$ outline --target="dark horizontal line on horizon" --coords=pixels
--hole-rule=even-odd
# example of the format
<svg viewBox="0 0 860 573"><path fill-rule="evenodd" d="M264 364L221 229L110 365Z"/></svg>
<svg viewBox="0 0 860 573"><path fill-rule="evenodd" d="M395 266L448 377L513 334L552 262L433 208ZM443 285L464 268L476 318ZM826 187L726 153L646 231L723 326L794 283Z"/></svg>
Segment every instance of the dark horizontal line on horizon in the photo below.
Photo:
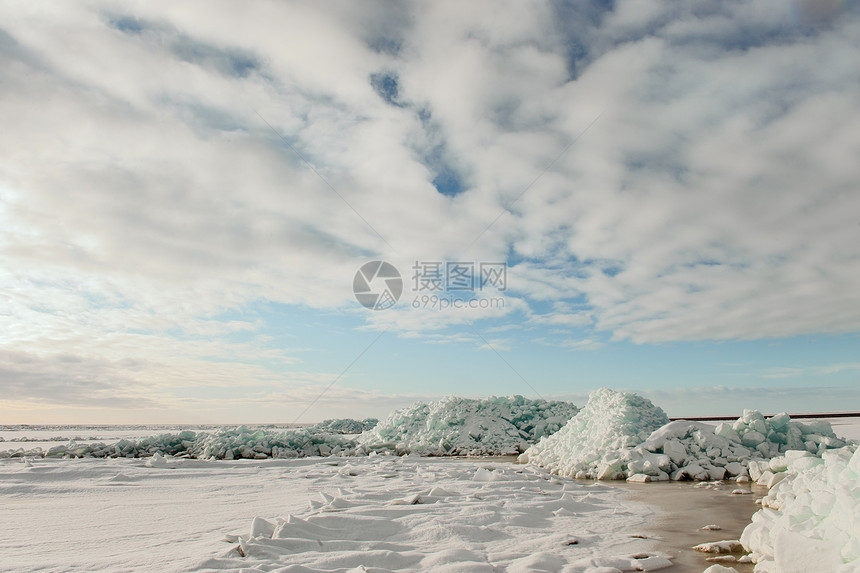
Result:
<svg viewBox="0 0 860 573"><path fill-rule="evenodd" d="M845 418L860 417L860 412L839 412L837 413L814 413L788 414L791 419L804 419L827 418ZM688 417L669 417L669 421L678 421L682 420L691 421L718 421L735 420L741 416L710 416ZM766 419L778 414L764 414Z"/></svg>

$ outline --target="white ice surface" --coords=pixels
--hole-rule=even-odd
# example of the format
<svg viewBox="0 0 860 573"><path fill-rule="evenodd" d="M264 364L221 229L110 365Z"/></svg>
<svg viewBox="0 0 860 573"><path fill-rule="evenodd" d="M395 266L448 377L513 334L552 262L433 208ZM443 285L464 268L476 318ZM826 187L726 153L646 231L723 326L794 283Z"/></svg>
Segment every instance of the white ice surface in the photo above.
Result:
<svg viewBox="0 0 860 573"><path fill-rule="evenodd" d="M501 463L433 458L375 456L358 458L220 461L161 459L0 459L0 571L186 571L190 570L305 571L348 571L365 564L369 571L482 571L500 564L499 571L597 571L610 566L623 571L657 569L665 561L648 553L652 542L632 538L654 514L650 508L623 499L623 492L598 483L582 484L552 477L537 468ZM226 534L241 534L247 557L239 557L235 543L224 542Z"/></svg>

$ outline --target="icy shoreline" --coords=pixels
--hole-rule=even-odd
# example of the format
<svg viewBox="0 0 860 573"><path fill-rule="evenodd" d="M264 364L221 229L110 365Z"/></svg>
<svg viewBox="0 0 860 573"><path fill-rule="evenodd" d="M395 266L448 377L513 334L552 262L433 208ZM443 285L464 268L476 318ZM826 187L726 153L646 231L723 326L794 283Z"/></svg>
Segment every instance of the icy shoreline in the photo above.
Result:
<svg viewBox="0 0 860 573"><path fill-rule="evenodd" d="M281 571L265 559L281 560L303 542L305 531L287 531L290 523L316 522L334 547L352 546L330 530L328 514L354 511L360 515L390 512L389 506L428 505L455 511L463 495L441 496L435 480L450 481L474 497L474 487L505 490L497 498L500 509L513 498L537 511L533 496L555 496L546 485L559 486L559 506L536 524L563 516L582 517L597 509L573 502L571 477L635 482L693 480L708 488L731 481L742 495L752 482L771 490L741 538L705 549L750 551L758 573L796 573L798 563L825 562L837 573L855 572L860 556L856 511L860 464L856 444L836 437L827 421L797 422L784 413L766 418L759 412L747 409L737 420L716 425L682 420L669 422L662 410L639 396L603 389L593 392L582 411L568 403L510 397L479 400L452 398L399 410L377 425L375 420L330 420L317 426L278 430L241 428L211 432L181 432L112 443L54 445L50 449L0 451L0 467L15 484L2 490L15 501L61 466L64 472L98 475L111 488L137 488L157 473L118 472L106 478L101 472L121 466L147 472L204 469L217 476L204 487L221 488L221 472L315 467L299 476L312 486L297 489L305 494L335 474L355 487L322 492L304 513L290 512L294 519L259 512L250 533L232 536L237 552L207 561L207 570L232 567L255 557L263 560L258 571ZM652 570L669 566L663 554L612 555L596 552L589 562L557 558L557 547L535 561L524 561L526 553L510 559L501 553L493 557L517 570L611 571ZM479 557L489 564L485 545L437 562L427 544L415 538L396 570L452 570ZM486 455L516 455L531 465L488 469ZM392 547L375 533L362 544L379 548L378 571ZM721 562L708 571L728 572L737 554L713 557ZM469 476L449 463L475 464ZM395 469L404 463L417 470L413 477ZM480 457L476 460L449 460L439 456ZM528 480L544 484L529 494ZM340 569L296 569L304 571L353 570L347 567ZM292 495L296 483L283 484ZM481 506L484 496L468 502ZM339 433L363 428L362 434ZM496 520L506 514L498 508Z"/></svg>
<svg viewBox="0 0 860 573"><path fill-rule="evenodd" d="M531 400L518 396L486 398L482 400L451 397L436 402L416 404L394 412L386 420L328 420L314 426L276 430L261 428L222 428L212 432L184 431L113 442L55 444L45 449L38 447L0 450L0 457L95 458L148 457L156 455L198 459L285 459L318 456L360 456L376 453L403 455L413 453L430 456L462 455L470 456L519 454L541 438L559 430L578 410L573 404L561 401ZM347 434L350 430L362 433Z"/></svg>

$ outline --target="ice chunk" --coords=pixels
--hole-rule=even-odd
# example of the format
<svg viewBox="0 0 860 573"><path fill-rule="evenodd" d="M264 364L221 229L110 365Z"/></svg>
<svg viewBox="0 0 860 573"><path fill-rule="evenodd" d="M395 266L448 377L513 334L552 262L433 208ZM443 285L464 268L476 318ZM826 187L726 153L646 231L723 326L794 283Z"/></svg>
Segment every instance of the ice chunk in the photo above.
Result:
<svg viewBox="0 0 860 573"><path fill-rule="evenodd" d="M763 433L754 430L750 430L742 435L742 442L745 446L750 447L755 447L765 441L766 437Z"/></svg>
<svg viewBox="0 0 860 573"><path fill-rule="evenodd" d="M786 428L790 420L789 414L783 412L772 417L766 420L774 429L781 429Z"/></svg>
<svg viewBox="0 0 860 573"><path fill-rule="evenodd" d="M728 462L724 467L728 474L732 476L739 476L747 474L747 469L741 464L737 462Z"/></svg>
<svg viewBox="0 0 860 573"><path fill-rule="evenodd" d="M486 468L478 468L475 473L472 479L473 481L484 482L492 482L499 481L504 479L502 473L498 470L490 470Z"/></svg>
<svg viewBox="0 0 860 573"><path fill-rule="evenodd" d="M716 553L725 554L743 551L743 546L739 540L725 540L721 541L704 543L692 547L694 550L707 553Z"/></svg>
<svg viewBox="0 0 860 573"><path fill-rule="evenodd" d="M683 464L688 455L686 447L680 443L677 439L666 440L663 446L663 453L669 456L672 462L679 466Z"/></svg>
<svg viewBox="0 0 860 573"><path fill-rule="evenodd" d="M648 556L648 557L637 559L635 565L637 571L655 571L666 568L671 567L673 563L668 559L661 556Z"/></svg>
<svg viewBox="0 0 860 573"><path fill-rule="evenodd" d="M260 517L255 517L252 522L250 532L250 537L261 537L272 538L275 531L275 524L268 521Z"/></svg>
<svg viewBox="0 0 860 573"><path fill-rule="evenodd" d="M702 573L739 573L736 569L732 567L728 567L716 564L705 569Z"/></svg>

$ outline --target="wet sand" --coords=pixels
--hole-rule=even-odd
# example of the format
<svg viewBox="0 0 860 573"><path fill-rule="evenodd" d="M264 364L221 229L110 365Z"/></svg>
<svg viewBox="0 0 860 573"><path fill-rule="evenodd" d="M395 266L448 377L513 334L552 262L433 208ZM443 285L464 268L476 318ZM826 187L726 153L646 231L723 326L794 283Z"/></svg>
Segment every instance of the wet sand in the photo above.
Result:
<svg viewBox="0 0 860 573"><path fill-rule="evenodd" d="M700 573L714 563L705 560L714 555L693 551L691 547L701 543L725 540L738 539L755 511L759 509L754 500L763 497L767 490L758 486L748 487L749 483L741 486L753 490L753 494L734 495L729 492L740 487L732 482L712 488L697 488L693 482L662 482L639 484L623 482L614 482L610 484L629 491L633 500L649 504L659 509L660 513L652 527L643 533L656 540L655 550L671 556L674 566L660 570L669 573ZM721 565L733 567L740 573L753 573L753 564L725 563ZM710 524L720 525L723 529L715 531L703 530L700 528Z"/></svg>

